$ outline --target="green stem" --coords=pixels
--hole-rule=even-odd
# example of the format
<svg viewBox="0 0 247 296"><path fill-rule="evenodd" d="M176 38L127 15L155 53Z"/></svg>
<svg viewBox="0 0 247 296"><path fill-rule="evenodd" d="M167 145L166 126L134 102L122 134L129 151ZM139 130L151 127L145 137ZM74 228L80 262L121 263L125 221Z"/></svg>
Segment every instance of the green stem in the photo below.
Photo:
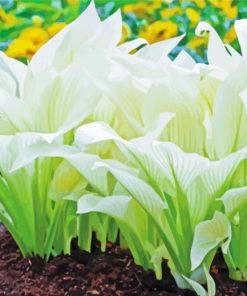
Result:
<svg viewBox="0 0 247 296"><path fill-rule="evenodd" d="M247 242L246 238L247 230L247 204L240 209L239 214L240 221L239 224L239 247L240 263L239 268L242 270L246 268L247 262Z"/></svg>
<svg viewBox="0 0 247 296"><path fill-rule="evenodd" d="M178 215L182 232L182 238L183 246L182 250L184 255L183 256L184 261L186 265L185 269L187 274L190 273L191 269L190 253L193 239L193 234L191 222L190 217L190 213L188 203L188 201L184 193L181 188L180 184L175 173L174 169L171 165L170 167L176 184L177 192L176 196L177 198L178 211Z"/></svg>
<svg viewBox="0 0 247 296"><path fill-rule="evenodd" d="M58 229L59 219L62 214L64 203L65 205L66 201L57 201L55 204L53 211L52 217L51 217L49 226L47 231L46 238L44 245L45 260L48 261L49 258L52 251L53 243L57 233Z"/></svg>
<svg viewBox="0 0 247 296"><path fill-rule="evenodd" d="M14 225L6 218L4 214L0 212L0 219L3 223L4 225L10 233L12 237L18 246L24 258L25 257L29 255L28 249L27 251L25 244L22 239Z"/></svg>
<svg viewBox="0 0 247 296"><path fill-rule="evenodd" d="M230 268L229 271L229 277L234 280L239 281L247 281L247 269L243 270L234 269Z"/></svg>

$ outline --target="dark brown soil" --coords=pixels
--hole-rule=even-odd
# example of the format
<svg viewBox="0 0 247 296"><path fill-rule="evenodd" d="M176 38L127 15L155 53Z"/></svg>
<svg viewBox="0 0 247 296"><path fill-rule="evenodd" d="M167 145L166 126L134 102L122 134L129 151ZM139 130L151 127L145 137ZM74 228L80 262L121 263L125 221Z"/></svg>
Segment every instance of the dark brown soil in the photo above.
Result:
<svg viewBox="0 0 247 296"><path fill-rule="evenodd" d="M91 255L74 248L71 256L66 256L62 255L51 260L45 264L40 258L36 257L24 260L9 234L4 227L0 225L0 296L4 295L29 296L62 296L66 295L70 296L93 295L107 296L156 295L179 295L190 296L195 295L192 291L178 289L172 277L169 273L167 266L164 263L164 281L159 281L155 280L154 274L143 270L142 268L135 265L132 258L128 253L121 250L115 246L109 246L106 253L102 254L96 244ZM227 270L219 255L215 266L213 264L212 273L216 280L217 286L217 295L236 295L240 296L247 295L247 285L244 283L237 283L229 280L227 276Z"/></svg>

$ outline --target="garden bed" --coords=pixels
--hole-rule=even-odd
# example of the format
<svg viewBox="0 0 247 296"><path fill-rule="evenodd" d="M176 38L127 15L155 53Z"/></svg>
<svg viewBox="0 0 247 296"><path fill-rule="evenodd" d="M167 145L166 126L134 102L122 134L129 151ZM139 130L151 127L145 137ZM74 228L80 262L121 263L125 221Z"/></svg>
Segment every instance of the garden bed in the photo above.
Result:
<svg viewBox="0 0 247 296"><path fill-rule="evenodd" d="M178 289L171 275L169 274L167 266L164 263L164 281L156 281L153 273L144 271L141 267L135 265L131 256L127 251L120 250L119 247L109 245L106 253L102 254L99 250L98 242L94 242L93 250L91 254L79 250L74 246L72 249L72 256L66 256L62 255L50 260L47 264L38 257L27 259L23 259L13 240L4 227L0 225L0 295L36 295L68 295L72 296L81 295L118 295L183 295L189 296L195 295L192 291ZM240 296L247 295L247 283L235 282L228 279L227 269L219 254L211 271L217 286L217 295L236 295Z"/></svg>

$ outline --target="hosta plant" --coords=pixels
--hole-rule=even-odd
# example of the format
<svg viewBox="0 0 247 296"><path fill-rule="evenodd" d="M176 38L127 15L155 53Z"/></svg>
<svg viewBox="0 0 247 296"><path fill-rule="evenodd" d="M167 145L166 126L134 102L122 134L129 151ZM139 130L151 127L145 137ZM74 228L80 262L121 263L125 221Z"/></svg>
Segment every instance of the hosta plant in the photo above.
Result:
<svg viewBox="0 0 247 296"><path fill-rule="evenodd" d="M1 136L0 152L0 157L1 161L0 166L1 175L0 184L0 191L1 209L0 218L12 235L24 256L36 254L49 259L50 253L57 254L63 251L69 253L69 243L71 239L75 234L76 229L70 226L76 221L71 221L70 214L74 212L75 205L58 198L49 191L50 183L55 169L60 159L51 158L47 159L42 158L36 159L27 166L19 169L15 169L15 161L25 161L26 158L33 158L29 149L33 148L38 157L45 150L49 149L51 155L55 156L59 143L57 135L40 134L30 133L21 133L14 136ZM60 153L68 154L72 147L65 147L61 146Z"/></svg>
<svg viewBox="0 0 247 296"><path fill-rule="evenodd" d="M104 249L107 238L108 229L111 229L109 240L116 240L117 230L114 222L109 221L107 217L96 215L92 218L76 217L76 199L83 191L92 192L98 192L91 183L91 179L86 175L84 179L68 162L62 160L65 156L62 150L75 151L69 146L63 145L73 143L74 129L84 121L92 120L95 105L102 99L102 86L98 83L105 74L114 70L120 72L123 66L113 63L109 57L119 54L123 60L128 58L128 51L137 45L129 44L123 50L117 47L118 40L121 36L121 20L119 12L102 23L99 18L95 8L92 3L82 16L57 35L41 48L27 66L6 56L2 53L0 59L0 105L1 161L0 165L1 181L1 219L14 237L24 256L35 254L48 258L50 254L58 254L63 251L67 253L70 251L70 242L72 237L79 236L79 244L83 249L90 250L92 230L96 231ZM83 158L76 161L84 163L84 170L90 171L91 165ZM91 29L87 28L89 23L92 23ZM15 161L19 161L19 169L16 165ZM96 70L95 64L102 70ZM105 192L100 189L99 193Z"/></svg>
<svg viewBox="0 0 247 296"><path fill-rule="evenodd" d="M196 64L186 52L182 51L173 62L169 57L169 52L181 41L182 36L151 45L141 38L118 46L121 35L121 18L119 12L102 22L98 16L93 3L81 16L59 33L39 50L27 66L0 54L0 218L12 235L24 256L37 254L47 259L62 252L69 253L72 238L77 237L80 248L90 251L93 230L95 231L103 251L108 240L113 242L120 238L120 244L130 249L137 264L155 271L157 278L162 278L162 260L166 259L179 287L194 289L198 295L214 295L215 289L209 270L217 248L221 246L232 278L246 280L246 267L244 231L246 223L246 194L247 122L246 103L247 75L245 33L246 21L237 22L236 27L242 50L242 55L223 45L211 27L204 23L199 24L197 31L209 30L208 65ZM128 54L134 49L140 49L132 54ZM207 282L208 291L203 287Z"/></svg>
<svg viewBox="0 0 247 296"><path fill-rule="evenodd" d="M145 245L143 254L150 256L150 245L154 254L151 261L156 263L153 267L160 278L160 265L162 257L168 259L171 270L179 286L193 288L199 293L206 293L198 283L204 283L208 280L209 291L212 295L213 288L212 281L208 273L208 269L213 259L212 253L195 266L194 259L195 253L191 254L192 243L196 228L199 223L213 217L216 210L222 210L221 204L218 199L231 188L236 175L240 173L247 157L246 150L241 150L221 160L211 161L207 158L191 153L185 153L176 145L166 142L152 142L154 133L148 134L144 137L127 142L120 137L104 123L93 123L77 129L75 143L81 147L89 146L102 141L113 141L125 156L130 166L139 169L139 175L134 175L125 169L119 169L118 161L99 161L93 166L94 171L107 171L118 181L122 194L107 197L99 196L83 196L78 203L78 213L98 212L105 213L118 221L120 228L134 228L138 235L139 240L143 239L143 223L138 224L139 217L143 222L147 219ZM144 212L147 218L143 220L143 214L137 214L134 219L131 207L137 208L137 204ZM140 263L138 244L131 248L134 256ZM197 256L207 250L203 244L196 254ZM146 267L144 255L142 265ZM203 234L198 239L204 239Z"/></svg>
<svg viewBox="0 0 247 296"><path fill-rule="evenodd" d="M242 20L235 23L235 28L239 39L242 55L238 54L230 46L225 46L212 28L205 23L199 24L198 31L203 29L210 30L210 35L208 55L209 64L216 66L225 72L227 77L221 85L215 102L214 111L218 110L218 120L213 120L209 130L213 133L214 137L215 157L223 157L246 146L246 100L247 78L246 71L247 67L246 60L246 20ZM243 163L239 172L234 178L232 188L222 196L219 200L222 204L222 213L217 212L212 219L201 223L197 225L192 250L192 255L194 268L196 268L208 253L215 253L218 247L221 246L224 256L225 261L229 269L229 276L234 279L246 281L246 269L247 265L246 258L246 241L245 237L246 219L246 175L245 164ZM203 245L207 248L203 252L197 252L203 249ZM227 129L227 133L222 131Z"/></svg>
<svg viewBox="0 0 247 296"><path fill-rule="evenodd" d="M27 66L6 56L2 52L0 63L0 108L1 158L1 219L12 234L24 256L35 254L48 258L51 253L55 255L63 252L70 253L70 242L73 236L78 236L80 247L87 250L91 248L92 230L96 232L104 250L107 239L115 242L118 230L115 223L107 217L99 214L95 215L77 217L75 211L77 198L84 192L111 195L112 189L97 187L94 180L96 176L90 172L94 157L84 155L72 161L76 169L81 166L78 173L65 157L63 149L76 152L69 146L73 143L74 129L82 123L98 118L107 120L127 138L145 134L146 130L138 121L143 97L146 91L145 84L149 65L155 66L154 62L146 62L145 57L150 55L157 48L149 47L139 53L144 59L134 58L134 65L139 60L141 69L146 69L145 77L139 77L133 68L133 59L128 52L146 41L138 40L121 46L117 46L121 36L121 18L119 12L101 23L93 2L82 15L42 47ZM137 110L133 110L123 90L127 87L133 94L131 99L136 101ZM161 45L166 53L180 40L177 39ZM14 211L15 207L21 210L18 212ZM152 72L158 73L156 69Z"/></svg>

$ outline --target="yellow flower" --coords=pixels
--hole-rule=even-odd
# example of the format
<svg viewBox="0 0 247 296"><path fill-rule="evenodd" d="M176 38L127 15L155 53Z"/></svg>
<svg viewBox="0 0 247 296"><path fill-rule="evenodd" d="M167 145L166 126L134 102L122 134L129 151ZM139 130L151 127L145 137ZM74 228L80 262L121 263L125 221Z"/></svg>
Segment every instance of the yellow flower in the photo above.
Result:
<svg viewBox="0 0 247 296"><path fill-rule="evenodd" d="M197 37L195 37L188 42L188 47L192 49L197 49L199 47L203 46L207 44L207 38L199 37L195 36Z"/></svg>
<svg viewBox="0 0 247 296"><path fill-rule="evenodd" d="M32 41L19 38L17 38L10 44L6 52L7 55L13 58L17 58L18 59L22 58L26 58L30 59L36 51L37 50L36 46L32 43Z"/></svg>
<svg viewBox="0 0 247 296"><path fill-rule="evenodd" d="M221 4L222 0L209 0L211 5L212 5L218 8L221 8ZM224 0L227 1L229 0Z"/></svg>
<svg viewBox="0 0 247 296"><path fill-rule="evenodd" d="M150 14L154 12L156 10L160 8L163 1L161 0L156 0L154 1L150 1L145 5L147 5L147 9Z"/></svg>
<svg viewBox="0 0 247 296"><path fill-rule="evenodd" d="M169 8L168 8L161 10L160 15L161 13L162 18L169 18L174 16L175 15L180 15L182 12L181 8L177 6Z"/></svg>
<svg viewBox="0 0 247 296"><path fill-rule="evenodd" d="M37 48L37 49L46 42L48 41L49 37L48 33L43 29L41 28L34 27L30 27L22 31L19 37L20 38L26 40L30 40Z"/></svg>
<svg viewBox="0 0 247 296"><path fill-rule="evenodd" d="M79 2L79 0L67 0L67 3L70 4L78 4Z"/></svg>
<svg viewBox="0 0 247 296"><path fill-rule="evenodd" d="M4 23L4 25L8 28L13 27L17 22L17 21L16 17L12 14L8 13L8 15L0 5L0 21Z"/></svg>
<svg viewBox="0 0 247 296"><path fill-rule="evenodd" d="M125 5L122 9L124 13L133 13L137 16L141 18L145 17L147 14L151 14L161 6L162 1L160 0L155 0L157 1L152 1L147 3L141 2L134 4Z"/></svg>
<svg viewBox="0 0 247 296"><path fill-rule="evenodd" d="M224 38L224 42L229 44L231 43L237 38L236 33L236 32L233 25L229 28L231 29L225 34Z"/></svg>
<svg viewBox="0 0 247 296"><path fill-rule="evenodd" d="M122 29L122 36L120 42L121 43L125 42L131 35L131 30L129 26L126 22L123 22Z"/></svg>
<svg viewBox="0 0 247 296"><path fill-rule="evenodd" d="M13 41L9 46L6 52L9 56L16 58L26 58L30 59L33 55L44 43L48 41L49 37L48 33L43 29L42 28L34 27L30 27L22 31L18 38Z"/></svg>
<svg viewBox="0 0 247 296"><path fill-rule="evenodd" d="M51 26L47 28L47 31L50 37L54 36L57 33L61 30L66 26L66 23L62 22L57 22L51 25Z"/></svg>
<svg viewBox="0 0 247 296"><path fill-rule="evenodd" d="M139 36L144 38L150 43L152 43L167 39L172 37L176 36L178 32L178 25L170 21L157 21L147 27L148 28L139 34Z"/></svg>
<svg viewBox="0 0 247 296"><path fill-rule="evenodd" d="M238 7L236 6L232 6L233 2L233 0L210 0L210 3L214 6L221 9L223 13L227 16L228 19L235 19L237 17L238 13Z"/></svg>
<svg viewBox="0 0 247 296"><path fill-rule="evenodd" d="M229 19L234 19L236 18L238 14L238 10L237 6L232 6L226 2L223 3L221 8L223 12L227 17Z"/></svg>
<svg viewBox="0 0 247 296"><path fill-rule="evenodd" d="M200 20L200 15L195 9L191 8L187 8L186 11L186 13L188 17L192 24L197 24Z"/></svg>
<svg viewBox="0 0 247 296"><path fill-rule="evenodd" d="M202 9L206 7L206 1L204 0L192 0L198 7Z"/></svg>
<svg viewBox="0 0 247 296"><path fill-rule="evenodd" d="M32 16L32 22L34 26L41 27L44 21L45 20L41 17L37 15L33 15L35 16Z"/></svg>

